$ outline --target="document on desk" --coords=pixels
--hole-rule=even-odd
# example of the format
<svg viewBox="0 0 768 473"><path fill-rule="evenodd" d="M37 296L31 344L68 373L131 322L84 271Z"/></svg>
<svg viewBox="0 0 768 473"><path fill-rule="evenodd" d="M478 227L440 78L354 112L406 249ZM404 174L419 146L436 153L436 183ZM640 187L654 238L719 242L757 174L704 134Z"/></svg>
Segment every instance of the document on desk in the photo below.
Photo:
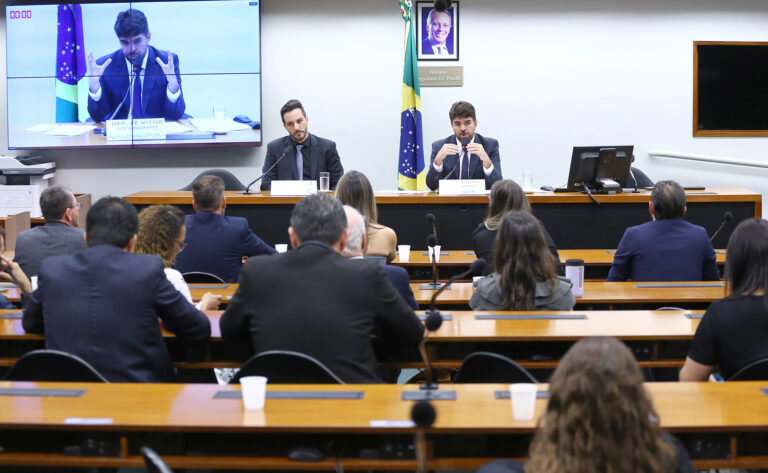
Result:
<svg viewBox="0 0 768 473"><path fill-rule="evenodd" d="M219 133L224 133L234 131L249 130L250 126L247 124L239 123L229 119L222 122L212 118L193 118L189 120L198 130Z"/></svg>
<svg viewBox="0 0 768 473"><path fill-rule="evenodd" d="M182 133L193 130L193 128L184 125L176 121L166 121L163 125L164 134L168 135L169 134Z"/></svg>
<svg viewBox="0 0 768 473"><path fill-rule="evenodd" d="M97 127L94 125L82 125L62 124L55 127L44 132L44 134L62 136L77 136L84 133L89 132Z"/></svg>
<svg viewBox="0 0 768 473"><path fill-rule="evenodd" d="M47 131L57 126L56 124L38 124L27 128L25 128L25 131L36 132L42 133Z"/></svg>

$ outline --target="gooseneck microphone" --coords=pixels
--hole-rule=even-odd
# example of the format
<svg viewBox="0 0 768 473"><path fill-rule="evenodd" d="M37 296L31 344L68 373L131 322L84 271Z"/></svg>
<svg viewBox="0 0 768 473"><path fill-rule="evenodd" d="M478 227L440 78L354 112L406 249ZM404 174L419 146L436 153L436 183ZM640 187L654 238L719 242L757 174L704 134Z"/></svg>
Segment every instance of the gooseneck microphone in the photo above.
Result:
<svg viewBox="0 0 768 473"><path fill-rule="evenodd" d="M434 3L434 8L439 12L443 12L452 7L452 0L436 0Z"/></svg>
<svg viewBox="0 0 768 473"><path fill-rule="evenodd" d="M436 217L431 213L427 213L425 217L427 221L428 222L432 225L433 233L432 233L435 237L437 240L436 221Z"/></svg>
<svg viewBox="0 0 768 473"><path fill-rule="evenodd" d="M442 286L438 281L439 278L437 264L437 258L432 255L435 249L434 248L438 243L437 237L433 234L429 234L427 238L428 254L430 254L431 264L432 262L432 281L426 284L422 284L417 287L420 289L427 290L440 289Z"/></svg>
<svg viewBox="0 0 768 473"><path fill-rule="evenodd" d="M426 442L426 430L430 428L434 423L436 419L436 411L433 405L428 400L422 400L415 403L411 410L411 419L417 427L415 438L415 447L417 463L417 471L420 473L426 473L428 470L428 466Z"/></svg>
<svg viewBox="0 0 768 473"><path fill-rule="evenodd" d="M290 146L286 147L281 155L269 169L261 175L248 184L245 191L239 193L246 195L256 194L260 194L262 192L259 190L255 190L257 191L250 192L250 187L259 181L269 173L272 169L276 167L279 162L291 151L292 146L288 145Z"/></svg>
<svg viewBox="0 0 768 473"><path fill-rule="evenodd" d="M710 241L713 241L714 239L718 234L727 224L729 222L733 219L733 215L731 211L726 211L723 215L723 220L720 225L710 238Z"/></svg>
<svg viewBox="0 0 768 473"><path fill-rule="evenodd" d="M142 68L140 63L143 61L143 57L141 58L136 58L131 64L131 69L129 72L130 77L129 80L129 86L123 98L108 119L108 120L112 120L116 115L127 99L132 92L134 86L134 82L138 77L140 72ZM131 101L130 103L132 108L133 97L131 95ZM105 93L102 89L102 95ZM129 111L133 109L130 107Z"/></svg>

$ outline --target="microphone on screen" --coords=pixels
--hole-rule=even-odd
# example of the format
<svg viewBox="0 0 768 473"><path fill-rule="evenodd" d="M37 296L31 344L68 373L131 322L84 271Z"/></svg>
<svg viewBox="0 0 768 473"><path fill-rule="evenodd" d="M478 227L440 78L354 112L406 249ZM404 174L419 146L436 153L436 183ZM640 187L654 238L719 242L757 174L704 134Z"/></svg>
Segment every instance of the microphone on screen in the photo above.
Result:
<svg viewBox="0 0 768 473"><path fill-rule="evenodd" d="M461 141L461 147L464 152L468 151L467 150L467 147L470 142L472 138L471 137L467 137Z"/></svg>
<svg viewBox="0 0 768 473"><path fill-rule="evenodd" d="M426 473L428 470L426 436L426 432L434 423L436 419L436 410L430 401L422 400L415 403L411 410L411 418L417 428L415 436L415 445L417 464L417 471L420 473Z"/></svg>
<svg viewBox="0 0 768 473"><path fill-rule="evenodd" d="M257 190L250 193L250 187L259 181L269 173L272 169L276 167L279 162L291 151L292 147L290 145L286 147L281 155L269 169L261 175L248 184L245 191L239 193L245 195L256 194L260 194L261 190Z"/></svg>
<svg viewBox="0 0 768 473"><path fill-rule="evenodd" d="M718 228L713 234L710 238L711 242L718 234L727 224L729 222L733 219L733 215L731 211L726 211L723 215L723 220Z"/></svg>

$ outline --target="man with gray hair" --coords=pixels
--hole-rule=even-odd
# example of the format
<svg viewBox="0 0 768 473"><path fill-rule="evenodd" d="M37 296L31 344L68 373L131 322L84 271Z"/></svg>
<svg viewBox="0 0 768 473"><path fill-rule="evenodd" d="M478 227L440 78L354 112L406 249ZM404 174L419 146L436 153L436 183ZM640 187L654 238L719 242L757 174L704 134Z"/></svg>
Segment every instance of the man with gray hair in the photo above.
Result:
<svg viewBox="0 0 768 473"><path fill-rule="evenodd" d="M716 264L716 256L710 240L704 228L685 221L683 217L687 209L684 189L676 181L667 180L657 182L652 191L649 209L652 221L636 226L627 228L618 246L608 277L608 281L624 281L628 279L635 281L685 281L718 280L720 276Z"/></svg>
<svg viewBox="0 0 768 473"><path fill-rule="evenodd" d="M40 205L45 224L20 233L17 238L14 259L27 276L37 276L39 272L42 261L51 256L68 254L87 249L83 230L78 227L80 215L80 204L69 189L61 185L56 185L47 188L40 194Z"/></svg>
<svg viewBox="0 0 768 473"><path fill-rule="evenodd" d="M347 244L343 252L346 257L356 259L362 259L367 243L365 219L355 208L348 205L344 205L344 209L347 217L348 229L348 235ZM403 268L398 266L381 263L381 267L385 272L391 283L403 298L414 310L418 310L418 304L415 300L413 293L410 287L410 280L407 271Z"/></svg>
<svg viewBox="0 0 768 473"><path fill-rule="evenodd" d="M247 260L240 274L240 285L219 322L224 343L244 358L269 350L291 350L315 357L346 383L374 383L382 381L370 337L374 332L389 345L414 349L422 338L424 328L411 309L398 294L379 265L375 261L346 259L341 254L348 242L347 218L340 202L329 194L315 194L302 199L292 210L288 232L293 251L267 257L259 256Z"/></svg>
<svg viewBox="0 0 768 473"><path fill-rule="evenodd" d="M242 258L263 254L275 254L275 250L269 246L250 229L246 218L225 216L226 203L224 182L220 177L212 175L204 175L195 180L192 185L194 215L186 215L186 233L184 251L180 251L176 258L175 269L182 273L195 272L203 272L215 275L225 282L236 282L242 263Z"/></svg>

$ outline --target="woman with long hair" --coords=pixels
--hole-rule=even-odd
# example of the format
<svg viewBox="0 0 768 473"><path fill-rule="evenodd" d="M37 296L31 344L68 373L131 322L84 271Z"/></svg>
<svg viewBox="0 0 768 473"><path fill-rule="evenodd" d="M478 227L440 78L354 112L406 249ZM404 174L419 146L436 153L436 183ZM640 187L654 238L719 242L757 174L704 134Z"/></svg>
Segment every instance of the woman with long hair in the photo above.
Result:
<svg viewBox="0 0 768 473"><path fill-rule="evenodd" d="M166 277L173 285L192 304L191 293L180 272L172 268L178 253L183 250L186 232L185 217L182 211L176 207L169 205L152 205L139 212L139 228L138 237L134 247L134 252L138 253L158 255L164 262ZM196 307L201 310L217 310L222 297L208 292L203 297Z"/></svg>
<svg viewBox="0 0 768 473"><path fill-rule="evenodd" d="M484 271L486 275L492 273L494 268L492 260L493 246L497 232L503 217L508 211L515 210L531 212L531 206L522 188L515 182L511 180L499 180L493 184L490 191L488 211L486 219L475 228L472 233L473 248L477 257L486 259L488 263ZM543 233L549 249L558 262L558 274L564 275L564 268L559 264L560 258L556 247L550 235L542 225Z"/></svg>
<svg viewBox="0 0 768 473"><path fill-rule="evenodd" d="M650 399L643 386L643 376L632 354L623 343L611 337L590 337L577 342L564 356L550 379L548 403L530 447L530 459L524 467L520 462L505 460L493 462L479 469L477 473L589 473L600 472L623 473L652 473L695 472L686 451L674 437L663 433L658 423L658 416Z"/></svg>
<svg viewBox="0 0 768 473"><path fill-rule="evenodd" d="M768 220L753 218L741 222L732 233L727 246L727 255L725 267L726 291L728 296L711 304L704 315L696 331L685 362L680 374L680 381L703 381L709 377L716 365L724 378L728 379L743 367L768 356L768 269Z"/></svg>
<svg viewBox="0 0 768 473"><path fill-rule="evenodd" d="M538 220L531 214L525 211L509 211L502 217L494 243L493 260L496 272L478 282L469 304L473 310L571 310L575 304L575 298L571 291L571 281L557 275L558 263L548 249L542 228Z"/></svg>
<svg viewBox="0 0 768 473"><path fill-rule="evenodd" d="M339 181L336 190L336 198L340 200L342 204L352 206L363 215L366 221L366 230L367 246L365 250L366 255L384 256L389 264L396 257L397 239L396 233L390 228L378 223L378 215L373 188L365 175L358 171L353 170L344 174Z"/></svg>

